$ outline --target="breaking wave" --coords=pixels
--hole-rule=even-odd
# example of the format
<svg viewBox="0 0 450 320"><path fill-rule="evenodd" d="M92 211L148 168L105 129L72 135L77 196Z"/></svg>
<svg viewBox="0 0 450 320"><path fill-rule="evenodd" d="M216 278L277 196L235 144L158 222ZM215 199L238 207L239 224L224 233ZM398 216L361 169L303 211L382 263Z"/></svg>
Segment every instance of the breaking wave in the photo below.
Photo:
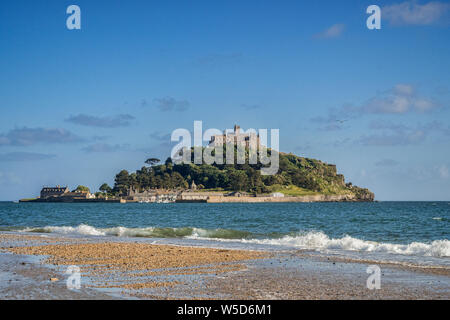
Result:
<svg viewBox="0 0 450 320"><path fill-rule="evenodd" d="M407 244L398 244L369 241L356 238L347 235L341 238L332 238L320 231L313 231L294 234L277 237L272 237L256 235L249 232L227 229L208 229L184 227L185 228L161 228L157 227L139 228L114 227L112 228L96 228L92 226L82 224L76 227L64 226L49 226L41 228L27 228L20 230L23 232L36 232L101 236L136 237L163 238L178 238L201 239L205 240L212 239L220 241L232 241L251 244L258 244L276 246L283 246L314 250L344 250L366 252L374 252L407 255L437 257L443 258L450 257L450 240L436 240L430 243L414 242Z"/></svg>
<svg viewBox="0 0 450 320"><path fill-rule="evenodd" d="M309 232L305 234L294 236L287 236L277 239L257 239L241 240L246 243L256 243L270 245L283 245L310 249L327 250L334 249L369 252L390 253L405 255L431 256L436 257L450 257L450 240L436 240L430 243L414 242L407 244L398 244L378 242L363 240L349 236L345 236L337 239L330 238L322 232Z"/></svg>
<svg viewBox="0 0 450 320"><path fill-rule="evenodd" d="M127 228L122 226L110 228L96 228L92 226L82 224L76 227L66 226L49 226L41 228L29 228L23 229L20 231L27 232L53 233L66 234L77 234L82 235L105 236L132 237L168 238L179 238L193 236L217 239L241 239L250 236L250 232L241 231L226 229L206 229L185 227L183 228L162 228L158 227L138 228Z"/></svg>

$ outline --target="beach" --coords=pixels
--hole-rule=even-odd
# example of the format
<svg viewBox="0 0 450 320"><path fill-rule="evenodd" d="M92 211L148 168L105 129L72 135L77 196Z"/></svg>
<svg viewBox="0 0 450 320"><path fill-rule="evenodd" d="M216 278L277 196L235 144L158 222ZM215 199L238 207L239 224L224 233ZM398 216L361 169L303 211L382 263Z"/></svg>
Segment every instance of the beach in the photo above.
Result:
<svg viewBox="0 0 450 320"><path fill-rule="evenodd" d="M0 269L1 273L0 299L205 299L441 299L450 299L450 267L423 267L377 263L381 270L381 289L368 290L366 283L369 275L366 271L372 261L355 261L339 257L316 255L306 250L246 250L187 244L166 244L154 239L105 237L17 232L0 232ZM80 268L80 289L67 288L67 279L72 275L65 272L72 265Z"/></svg>

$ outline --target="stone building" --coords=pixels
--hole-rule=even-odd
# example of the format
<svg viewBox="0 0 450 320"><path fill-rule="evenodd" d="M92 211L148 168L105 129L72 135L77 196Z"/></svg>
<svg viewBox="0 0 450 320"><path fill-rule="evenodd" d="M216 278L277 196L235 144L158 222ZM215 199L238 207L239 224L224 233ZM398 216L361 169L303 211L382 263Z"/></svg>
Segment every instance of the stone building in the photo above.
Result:
<svg viewBox="0 0 450 320"><path fill-rule="evenodd" d="M62 198L65 200L79 200L96 199L95 194L91 194L90 192L86 191L74 191L72 192L68 192L60 196Z"/></svg>
<svg viewBox="0 0 450 320"><path fill-rule="evenodd" d="M126 202L130 202L151 203L166 203L175 202L175 201L179 193L175 190L164 190L160 189L150 190L146 190L138 192L134 188L130 187L127 192L127 196L122 199Z"/></svg>
<svg viewBox="0 0 450 320"><path fill-rule="evenodd" d="M242 133L239 125L235 125L233 133L227 133L226 131L221 135L212 135L209 143L209 147L213 147L226 145L228 143L232 143L237 146L240 145L257 150L260 145L260 137L256 132Z"/></svg>
<svg viewBox="0 0 450 320"><path fill-rule="evenodd" d="M53 187L43 187L40 193L40 198L57 197L58 197L70 192L70 191L66 185L66 187L62 187L58 185L59 186Z"/></svg>
<svg viewBox="0 0 450 320"><path fill-rule="evenodd" d="M145 190L141 192L136 192L135 188L130 187L128 191L126 199L130 201L145 202L156 202L157 196L157 192L154 190Z"/></svg>
<svg viewBox="0 0 450 320"><path fill-rule="evenodd" d="M80 200L95 199L95 195L87 191L71 191L66 187L57 186L55 187L46 187L42 188L40 195L40 199L48 199L58 201L67 201Z"/></svg>

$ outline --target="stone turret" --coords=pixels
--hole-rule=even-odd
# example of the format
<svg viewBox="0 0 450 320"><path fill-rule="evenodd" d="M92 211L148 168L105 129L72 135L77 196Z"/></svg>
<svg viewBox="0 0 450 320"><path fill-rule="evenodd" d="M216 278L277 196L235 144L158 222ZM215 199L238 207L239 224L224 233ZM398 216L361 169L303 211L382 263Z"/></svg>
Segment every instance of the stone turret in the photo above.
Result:
<svg viewBox="0 0 450 320"><path fill-rule="evenodd" d="M197 185L196 185L194 180L193 179L190 187L190 190L197 190Z"/></svg>
<svg viewBox="0 0 450 320"><path fill-rule="evenodd" d="M240 126L238 125L234 125L234 134L237 136L239 136L240 132Z"/></svg>

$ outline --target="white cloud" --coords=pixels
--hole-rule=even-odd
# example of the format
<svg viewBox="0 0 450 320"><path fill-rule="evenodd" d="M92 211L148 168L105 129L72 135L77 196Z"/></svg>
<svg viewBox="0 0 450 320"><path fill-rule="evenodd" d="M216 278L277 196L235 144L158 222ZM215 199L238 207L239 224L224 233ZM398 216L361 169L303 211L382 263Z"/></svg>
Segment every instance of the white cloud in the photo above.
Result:
<svg viewBox="0 0 450 320"><path fill-rule="evenodd" d="M437 104L430 99L418 96L414 87L408 84L398 84L393 88L382 94L380 94L368 100L368 102L359 109L364 113L385 114L403 114L411 111L422 112L427 112L437 107Z"/></svg>
<svg viewBox="0 0 450 320"><path fill-rule="evenodd" d="M413 100L413 106L415 109L416 110L420 112L425 112L434 108L435 106L435 104L431 101L427 99L420 98Z"/></svg>
<svg viewBox="0 0 450 320"><path fill-rule="evenodd" d="M320 38L325 39L330 38L334 38L338 37L343 33L345 29L345 25L343 24L334 24L334 25L319 33L314 36L316 38Z"/></svg>
<svg viewBox="0 0 450 320"><path fill-rule="evenodd" d="M398 84L394 86L393 91L398 94L403 95L412 95L414 92L414 88L412 85L406 84Z"/></svg>
<svg viewBox="0 0 450 320"><path fill-rule="evenodd" d="M450 7L450 4L437 1L432 1L424 4L420 4L416 1L406 1L401 3L386 6L382 8L382 19L386 19L393 25L427 25L435 23L441 19L446 14Z"/></svg>
<svg viewBox="0 0 450 320"><path fill-rule="evenodd" d="M310 119L311 121L323 125L318 129L328 131L345 129L344 125L347 121L368 115L391 114L405 114L413 112L420 113L430 112L440 107L437 102L430 98L420 96L414 86L407 84L398 84L388 90L377 94L362 104L356 106L349 103L337 108L329 108L327 116L318 116ZM450 134L450 128L441 128L446 134Z"/></svg>
<svg viewBox="0 0 450 320"><path fill-rule="evenodd" d="M350 104L346 104L337 108L330 108L327 115L314 117L310 119L313 122L322 124L319 130L326 131L340 130L345 128L344 124L348 121L369 115L392 114L405 114L413 112L420 113L430 112L440 107L440 105L432 99L420 96L412 85L408 84L398 84L386 91L377 94L362 104L357 106ZM420 140L424 137L418 131L417 134L411 137L410 142L415 142ZM437 129L450 136L450 127L446 128L439 124ZM386 136L380 136L376 140L385 140ZM394 140L400 140L396 136Z"/></svg>

